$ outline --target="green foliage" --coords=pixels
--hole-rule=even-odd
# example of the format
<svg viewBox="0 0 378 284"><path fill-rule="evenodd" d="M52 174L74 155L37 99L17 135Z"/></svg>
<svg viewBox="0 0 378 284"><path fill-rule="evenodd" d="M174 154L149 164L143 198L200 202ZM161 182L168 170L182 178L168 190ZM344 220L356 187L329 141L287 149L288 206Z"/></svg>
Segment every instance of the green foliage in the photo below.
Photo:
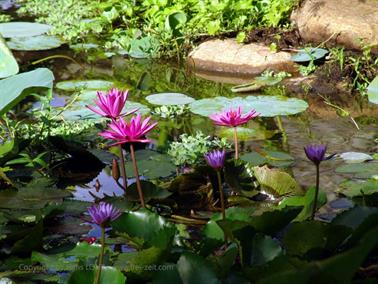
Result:
<svg viewBox="0 0 378 284"><path fill-rule="evenodd" d="M201 1L192 0L160 1L152 0L140 1L124 0L120 1L108 0L100 3L87 0L61 0L57 1L47 0L22 0L22 6L19 10L19 14L36 16L38 21L47 23L54 26L53 33L59 35L71 42L86 42L100 38L106 41L105 45L107 49L117 49L125 51L134 57L143 57L161 54L173 55L182 51L181 46L190 47L194 40L204 34L215 35L227 32L244 30L259 26L269 26L276 27L287 22L291 10L298 1L294 0L225 0L213 1L209 0ZM244 37L239 34L239 41Z"/></svg>
<svg viewBox="0 0 378 284"><path fill-rule="evenodd" d="M219 148L230 148L230 146L225 138L220 139L218 138L211 139L211 137L207 136L200 132L197 132L195 136L191 136L187 134L180 135L179 140L171 143L169 148L168 153L171 157L173 162L176 166L181 166L186 165L193 166L202 162L203 160L203 155L208 152L212 149Z"/></svg>

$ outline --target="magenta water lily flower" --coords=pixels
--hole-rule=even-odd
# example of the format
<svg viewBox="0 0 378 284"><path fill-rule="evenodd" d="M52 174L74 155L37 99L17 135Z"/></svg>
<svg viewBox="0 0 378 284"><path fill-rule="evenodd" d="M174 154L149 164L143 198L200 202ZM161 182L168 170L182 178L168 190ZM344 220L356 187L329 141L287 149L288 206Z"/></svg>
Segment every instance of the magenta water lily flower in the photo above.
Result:
<svg viewBox="0 0 378 284"><path fill-rule="evenodd" d="M111 204L105 202L101 202L98 204L94 204L90 207L88 208L88 212L92 219L93 223L94 223L100 226L105 226L108 222L113 221L118 218L121 214L121 211L117 209Z"/></svg>
<svg viewBox="0 0 378 284"><path fill-rule="evenodd" d="M257 110L252 110L247 113L244 116L242 113L242 107L239 106L235 111L232 107L229 109L217 114L213 114L208 117L217 125L232 127L237 127L237 126L245 124L250 120L258 116L259 114L255 111Z"/></svg>
<svg viewBox="0 0 378 284"><path fill-rule="evenodd" d="M225 150L214 150L204 155L205 159L209 166L210 166L216 170L220 170L224 166L226 153Z"/></svg>
<svg viewBox="0 0 378 284"><path fill-rule="evenodd" d="M111 130L106 130L98 134L105 138L110 139L117 141L117 142L111 145L116 145L121 144L138 142L147 143L151 141L144 136L157 125L157 122L151 123L150 122L151 117L148 117L142 121L142 118L140 114L135 115L137 116L132 117L129 123L122 119L117 121L113 121L108 125Z"/></svg>
<svg viewBox="0 0 378 284"><path fill-rule="evenodd" d="M307 157L310 160L316 165L319 165L322 161L326 160L325 153L326 155L327 146L322 144L312 144L304 147L304 150Z"/></svg>
<svg viewBox="0 0 378 284"><path fill-rule="evenodd" d="M127 100L128 95L128 91L121 91L113 87L107 94L99 91L97 93L98 100L94 100L98 108L88 105L86 107L98 114L104 117L110 118L114 120L120 117L120 116L124 116L129 115L137 111L137 108L131 111L126 113L121 113L124 107Z"/></svg>

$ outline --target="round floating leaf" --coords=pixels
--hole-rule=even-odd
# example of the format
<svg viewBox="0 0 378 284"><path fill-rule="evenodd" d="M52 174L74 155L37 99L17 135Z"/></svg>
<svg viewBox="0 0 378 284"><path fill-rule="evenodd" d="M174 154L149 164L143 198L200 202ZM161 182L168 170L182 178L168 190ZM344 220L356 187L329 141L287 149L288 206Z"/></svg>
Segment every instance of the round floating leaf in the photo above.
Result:
<svg viewBox="0 0 378 284"><path fill-rule="evenodd" d="M346 152L339 155L345 161L348 163L359 163L371 160L373 160L373 157L367 154L358 152Z"/></svg>
<svg viewBox="0 0 378 284"><path fill-rule="evenodd" d="M41 35L46 33L49 32L52 27L49 25L37 23L27 22L10 22L6 23L0 23L0 35L1 35L5 38L25 37L29 37Z"/></svg>
<svg viewBox="0 0 378 284"><path fill-rule="evenodd" d="M270 237L265 235L259 234L257 234L253 239L251 261L253 265L261 265L266 263L272 260L282 254L282 249L277 241Z"/></svg>
<svg viewBox="0 0 378 284"><path fill-rule="evenodd" d="M328 54L328 50L320 48L304 48L306 49L301 49L297 52L299 53L294 54L291 58L292 61L300 63L309 62L312 60L317 60L323 58Z"/></svg>
<svg viewBox="0 0 378 284"><path fill-rule="evenodd" d="M274 133L272 131L268 131L255 123L251 128L243 127L237 127L238 136L238 140L240 141L261 140L268 139L272 137ZM222 138L226 138L230 141L233 141L234 129L232 128L219 127L217 130L217 134L216 135Z"/></svg>
<svg viewBox="0 0 378 284"><path fill-rule="evenodd" d="M257 77L249 83L235 86L231 88L231 91L235 93L247 92L251 92L256 91L264 87L268 86L272 86L282 81L283 79L282 77L264 76L260 76L258 77Z"/></svg>
<svg viewBox="0 0 378 284"><path fill-rule="evenodd" d="M219 97L197 100L190 104L190 108L193 113L206 116L226 110L230 108L236 108L240 106L243 108L243 112L245 113L254 108L262 117L271 117L285 115L293 115L305 111L309 105L306 102L300 99L290 98L283 96L248 96L244 98L238 97L231 98Z"/></svg>
<svg viewBox="0 0 378 284"><path fill-rule="evenodd" d="M101 274L99 283L123 284L126 282L126 278L122 272L111 266L102 266ZM88 284L93 283L94 280L96 275L96 270L89 270L81 269L73 272L68 280L68 284Z"/></svg>
<svg viewBox="0 0 378 284"><path fill-rule="evenodd" d="M371 103L378 104L378 75L369 85L367 89L368 98Z"/></svg>
<svg viewBox="0 0 378 284"><path fill-rule="evenodd" d="M149 150L140 150L136 152L136 159L138 162L139 173L144 176L150 179L153 179L161 177L167 177L171 175L176 171L176 168L171 161L170 157L168 155ZM134 177L133 170L133 166L129 158L126 164L126 171L129 177Z"/></svg>
<svg viewBox="0 0 378 284"><path fill-rule="evenodd" d="M19 37L13 38L7 42L8 47L13 50L26 51L43 50L47 50L56 48L62 45L64 43L58 38L53 36L43 35L39 35L41 36L25 37Z"/></svg>
<svg viewBox="0 0 378 284"><path fill-rule="evenodd" d="M113 86L114 84L113 82L102 80L74 80L70 81L62 81L57 83L56 86L57 89L68 91L74 91L79 89L94 90L107 90Z"/></svg>
<svg viewBox="0 0 378 284"><path fill-rule="evenodd" d="M271 169L266 166L261 167L254 167L253 170L256 178L260 185L264 187L268 192L276 196L280 196L285 195L291 193L301 193L300 187L296 181L288 173L275 169Z"/></svg>
<svg viewBox="0 0 378 284"><path fill-rule="evenodd" d="M191 103L195 101L194 99L184 94L178 93L161 93L157 94L153 94L146 97L146 100L150 103L156 105L183 105Z"/></svg>
<svg viewBox="0 0 378 284"><path fill-rule="evenodd" d="M341 166L335 169L337 173L349 174L353 174L358 178L371 178L378 175L378 162L367 162L365 163L355 163Z"/></svg>
<svg viewBox="0 0 378 284"><path fill-rule="evenodd" d="M8 48L4 41L0 35L0 78L4 78L17 74L19 71L19 67L17 62L10 50Z"/></svg>
<svg viewBox="0 0 378 284"><path fill-rule="evenodd" d="M373 194L377 192L378 192L378 180L369 180L365 181L348 181L341 184L339 192L346 196L351 198L361 196L365 196Z"/></svg>
<svg viewBox="0 0 378 284"><path fill-rule="evenodd" d="M160 188L151 182L142 180L141 183L143 189L143 193L145 202L149 202L152 199L160 199L158 200L164 199L168 197L173 194L173 193L165 189ZM139 195L137 189L136 183L134 183L128 186L128 199L134 201L139 201Z"/></svg>

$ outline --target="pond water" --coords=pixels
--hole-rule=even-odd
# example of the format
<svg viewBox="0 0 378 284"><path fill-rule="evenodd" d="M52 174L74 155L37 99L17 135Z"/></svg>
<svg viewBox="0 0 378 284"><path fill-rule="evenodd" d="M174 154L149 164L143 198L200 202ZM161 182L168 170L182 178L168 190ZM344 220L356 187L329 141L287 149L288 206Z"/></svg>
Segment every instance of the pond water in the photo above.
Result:
<svg viewBox="0 0 378 284"><path fill-rule="evenodd" d="M330 98L332 102L350 112L358 124L359 129L354 125L349 117L342 117L337 114L335 109L325 104L320 96L302 94L297 96L309 102L309 108L301 114L276 118L258 118L246 127L259 130L241 143L241 152L269 150L289 152L295 159L294 163L289 170L300 184L305 188L315 183L314 168L312 163L308 162L303 151L303 147L313 141L320 141L328 145L328 153L359 152L370 153L376 151L376 144L373 139L378 136L378 130L377 126L378 114L377 108L368 104L366 99L359 97L342 97L335 94L335 98ZM63 80L87 80L91 79L111 81L118 87L130 90L129 100L143 103L153 109L145 99L147 95L164 92L177 92L186 94L196 99L220 96L230 97L237 96L256 95L260 93L234 94L230 90L233 85L223 82L245 82L249 79L231 78L224 78L210 74L198 76L186 68L185 64L147 60L131 60L117 55L110 58L87 60L87 55L74 55L68 50L61 49L50 52L16 52L17 59L22 62L21 66L27 66L32 61L56 54L63 54L74 57L77 63L64 59L56 59L52 61L45 61L43 64L54 72L56 83ZM185 116L178 120L172 119L162 119L159 125L159 130L152 133L153 143L152 147L165 152L171 140L176 140L181 133L195 134L198 130L208 135L218 135L222 130L218 127L214 127L209 119L192 114ZM105 167L93 180L83 185L76 185L73 199L89 201L94 200L93 196L114 195L121 195L122 191L112 179L109 167ZM341 162L337 158L323 163L321 169L322 176L321 188L327 192L329 202L335 199L335 193L339 183L345 179L345 175L336 174L334 169ZM62 91L56 90L54 104L61 105L70 100L69 93ZM268 95L273 94L281 94L285 91L280 87L274 87L263 93ZM94 189L97 180L102 184L100 188ZM327 205L322 211L327 211ZM286 96L295 96L290 94Z"/></svg>

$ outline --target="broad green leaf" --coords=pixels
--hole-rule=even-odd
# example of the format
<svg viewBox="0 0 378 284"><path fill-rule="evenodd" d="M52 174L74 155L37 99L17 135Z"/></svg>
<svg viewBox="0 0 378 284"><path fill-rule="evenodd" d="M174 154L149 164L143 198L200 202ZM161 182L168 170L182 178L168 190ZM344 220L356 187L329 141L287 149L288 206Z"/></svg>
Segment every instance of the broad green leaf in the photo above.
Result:
<svg viewBox="0 0 378 284"><path fill-rule="evenodd" d="M266 166L261 167L254 167L253 169L254 175L261 186L270 193L276 196L281 196L293 193L302 193L301 189L297 182L288 173L275 169L271 169Z"/></svg>
<svg viewBox="0 0 378 284"><path fill-rule="evenodd" d="M367 89L368 98L371 103L378 104L378 75L369 85Z"/></svg>
<svg viewBox="0 0 378 284"><path fill-rule="evenodd" d="M259 90L264 87L268 86L272 86L277 84L283 80L283 78L282 77L264 76L260 76L253 79L252 82L245 84L235 86L231 88L231 91L235 93L250 92L256 91Z"/></svg>
<svg viewBox="0 0 378 284"><path fill-rule="evenodd" d="M165 189L159 187L152 183L151 182L142 180L141 183L143 191L144 199L146 203L150 201L152 199L164 199L168 197L173 194L173 193ZM136 183L132 183L134 184L129 185L127 191L127 199L135 201L139 201L139 195L137 189Z"/></svg>
<svg viewBox="0 0 378 284"><path fill-rule="evenodd" d="M367 196L378 192L378 180L370 179L372 180L352 181L347 181L341 184L340 185L339 192L344 195L350 198L352 198L362 196Z"/></svg>
<svg viewBox="0 0 378 284"><path fill-rule="evenodd" d="M43 35L39 35L41 36L21 37L17 37L10 39L7 43L8 47L13 50L24 51L50 50L51 49L57 48L63 44L63 42L58 38L53 36Z"/></svg>
<svg viewBox="0 0 378 284"><path fill-rule="evenodd" d="M153 94L146 97L146 100L150 103L156 105L183 105L191 103L196 100L184 94L178 93L160 93L158 94Z"/></svg>
<svg viewBox="0 0 378 284"><path fill-rule="evenodd" d="M10 50L8 48L1 36L0 37L0 78L4 78L15 75L19 72L19 67L17 62Z"/></svg>
<svg viewBox="0 0 378 284"><path fill-rule="evenodd" d="M303 196L291 196L284 199L279 203L279 208L283 208L287 206L303 206L303 208L299 215L295 218L295 221L301 221L305 220L311 216L312 212L313 204L315 197L315 187L311 187L305 192L307 193ZM319 208L327 202L327 197L324 191L319 191L317 205L318 209Z"/></svg>
<svg viewBox="0 0 378 284"><path fill-rule="evenodd" d="M54 77L53 73L49 69L45 68L39 68L32 71L18 74L0 81L0 115L4 114L12 108L27 96L30 95L30 88L52 88Z"/></svg>
<svg viewBox="0 0 378 284"><path fill-rule="evenodd" d="M328 50L327 50L320 48L303 48L305 49L300 49L297 53L292 56L291 59L292 61L300 63L309 62L312 60L314 61L325 57L328 53Z"/></svg>
<svg viewBox="0 0 378 284"><path fill-rule="evenodd" d="M366 162L364 163L356 163L344 165L337 168L336 169L336 173L354 174L356 178L367 178L365 179L371 178L378 175L378 162Z"/></svg>
<svg viewBox="0 0 378 284"><path fill-rule="evenodd" d="M282 254L282 249L277 240L275 240L269 236L264 235L260 234L256 234L253 239L252 242L252 246L251 261L250 259L251 265L261 265L273 260L275 258Z"/></svg>
<svg viewBox="0 0 378 284"><path fill-rule="evenodd" d="M126 282L126 278L121 271L111 266L102 266L101 274L99 284L123 284ZM93 284L95 276L96 276L96 270L89 270L81 269L73 272L70 276L69 281L68 279L68 284Z"/></svg>
<svg viewBox="0 0 378 284"><path fill-rule="evenodd" d="M190 108L193 113L204 116L208 116L228 109L232 107L235 108L242 106L244 114L254 108L262 117L271 117L285 115L293 115L305 111L309 105L305 101L295 98L290 98L283 96L248 96L243 98L241 97L228 98L224 97L219 97L203 99L195 101L190 104Z"/></svg>
<svg viewBox="0 0 378 284"><path fill-rule="evenodd" d="M143 242L146 247L150 246L154 246L160 248L166 248L172 243L176 230L175 226L167 221L162 217L157 214L144 209L132 212L125 212L122 216L112 223L112 226L114 230L120 233L125 233L132 238L137 238Z"/></svg>
<svg viewBox="0 0 378 284"><path fill-rule="evenodd" d="M182 254L177 263L177 267L183 284L191 284L195 283L198 284L216 284L221 283L214 272L209 264L205 259L198 255L191 253Z"/></svg>
<svg viewBox="0 0 378 284"><path fill-rule="evenodd" d="M6 23L0 23L0 35L1 35L5 38L25 37L29 37L41 35L47 33L51 30L52 27L48 25L44 24L28 22L10 22Z"/></svg>

